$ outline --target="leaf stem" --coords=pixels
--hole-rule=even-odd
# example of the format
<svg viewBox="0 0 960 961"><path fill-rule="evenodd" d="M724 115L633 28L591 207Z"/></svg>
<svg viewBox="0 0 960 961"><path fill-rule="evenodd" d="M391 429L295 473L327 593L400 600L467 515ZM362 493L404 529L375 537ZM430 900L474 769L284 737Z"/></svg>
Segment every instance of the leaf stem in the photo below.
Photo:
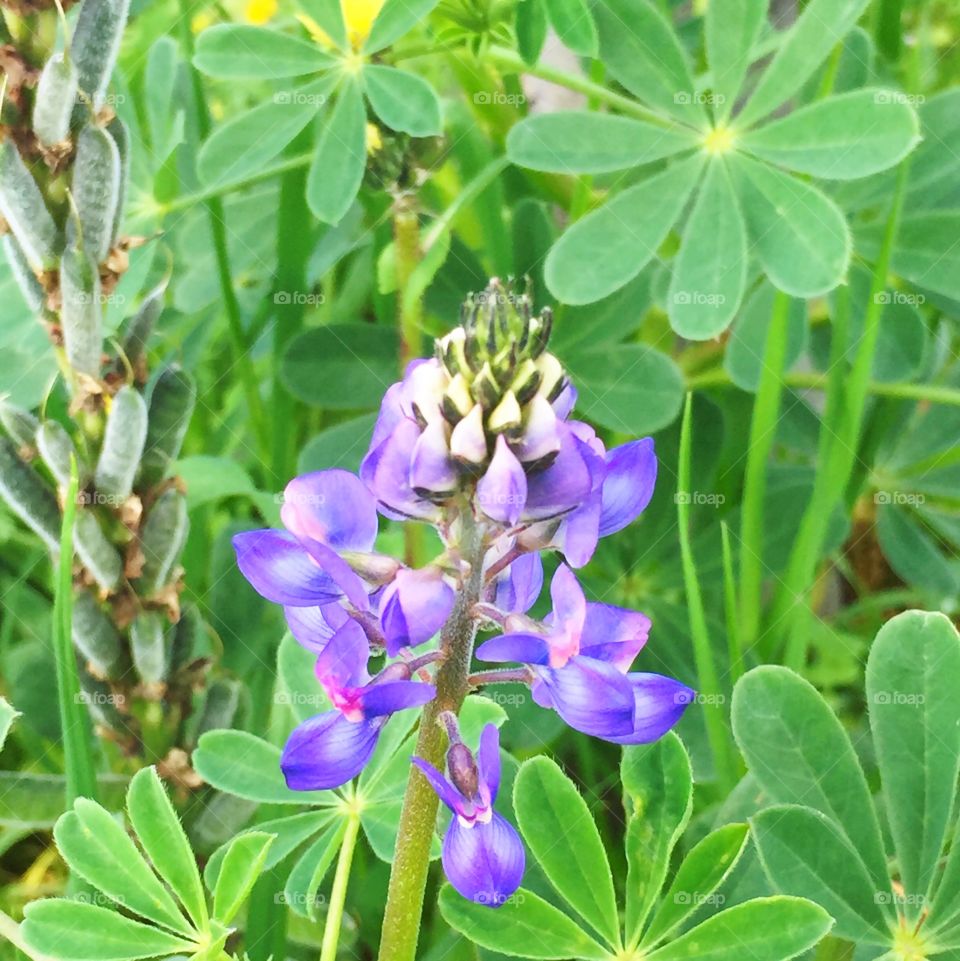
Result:
<svg viewBox="0 0 960 961"><path fill-rule="evenodd" d="M415 961L432 839L435 831L439 800L419 769L411 768L398 827L397 839L384 916L379 961ZM477 623L472 613L482 588L483 531L465 510L464 515L464 555L470 564L470 572L447 622L441 632L441 647L447 655L436 675L437 696L423 709L415 754L439 768L443 767L446 734L437 719L442 711L458 712L469 689L468 678Z"/></svg>
<svg viewBox="0 0 960 961"><path fill-rule="evenodd" d="M360 824L359 814L352 814L348 819L340 850L329 902L321 949L320 961L335 961L342 924L346 896Z"/></svg>
<svg viewBox="0 0 960 961"><path fill-rule="evenodd" d="M728 793L736 783L735 761L730 742L724 707L724 698L720 690L697 571L691 548L689 497L682 496L690 491L692 434L692 395L687 393L681 428L679 460L677 509L681 557L686 597L700 694L704 696L704 713L709 743L718 780Z"/></svg>

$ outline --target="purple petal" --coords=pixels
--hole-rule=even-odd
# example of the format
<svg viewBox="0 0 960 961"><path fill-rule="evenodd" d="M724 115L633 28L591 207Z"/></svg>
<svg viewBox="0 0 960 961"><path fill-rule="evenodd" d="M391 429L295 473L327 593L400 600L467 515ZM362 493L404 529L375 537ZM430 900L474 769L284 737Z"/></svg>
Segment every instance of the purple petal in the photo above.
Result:
<svg viewBox="0 0 960 961"><path fill-rule="evenodd" d="M506 570L497 575L493 603L502 611L509 613L525 613L531 608L538 598L542 589L544 576L542 560L538 552L530 552L522 555L511 563Z"/></svg>
<svg viewBox="0 0 960 961"><path fill-rule="evenodd" d="M607 469L602 489L602 509L600 521L600 536L606 536L620 530L629 524L646 508L653 494L657 473L657 460L654 449L653 439L649 437L625 444L608 452L606 458Z"/></svg>
<svg viewBox="0 0 960 961"><path fill-rule="evenodd" d="M368 718L390 714L410 708L422 706L432 700L436 694L435 685L409 680L399 680L371 684L361 693L360 702L364 715Z"/></svg>
<svg viewBox="0 0 960 961"><path fill-rule="evenodd" d="M305 648L319 654L338 628L344 624L349 616L338 602L314 607L284 607L284 614L290 632L300 645Z"/></svg>
<svg viewBox="0 0 960 961"><path fill-rule="evenodd" d="M356 609L362 611L368 610L370 605L366 586L363 581L345 560L338 555L336 551L321 542L305 538L301 542L308 553L333 580Z"/></svg>
<svg viewBox="0 0 960 961"><path fill-rule="evenodd" d="M628 735L633 730L634 708L634 694L629 680L611 664L576 655L561 668L545 668L538 672L552 705L568 725L581 732L601 737Z"/></svg>
<svg viewBox="0 0 960 961"><path fill-rule="evenodd" d="M576 577L567 565L560 563L552 579L550 591L552 601L554 630L562 632L579 641L585 620L587 606L583 591Z"/></svg>
<svg viewBox="0 0 960 961"><path fill-rule="evenodd" d="M479 747L476 755L480 782L485 784L489 793L489 803L494 804L499 789L501 770L499 747L499 732L495 724L486 724L481 733Z"/></svg>
<svg viewBox="0 0 960 961"><path fill-rule="evenodd" d="M693 690L675 679L655 674L635 673L627 675L635 700L633 731L626 735L604 736L607 740L620 744L634 744L649 743L660 738L677 724L687 707L692 703L696 695Z"/></svg>
<svg viewBox="0 0 960 961"><path fill-rule="evenodd" d="M361 687L368 683L367 663L370 655L369 643L365 633L358 622L350 618L333 635L317 658L315 673L325 688L336 690Z"/></svg>
<svg viewBox="0 0 960 961"><path fill-rule="evenodd" d="M403 647L420 645L430 639L443 625L452 610L455 598L454 590L445 582L439 569L427 567L419 570L401 569L384 592L380 609L381 622L387 643L387 654L393 658Z"/></svg>
<svg viewBox="0 0 960 961"><path fill-rule="evenodd" d="M384 394L369 446L368 455L382 445L385 440L391 435L398 424L405 416L402 406L402 400L404 392L404 385L401 381L392 385Z"/></svg>
<svg viewBox="0 0 960 961"><path fill-rule="evenodd" d="M577 391L569 380L559 394L552 403L552 405L558 417L562 420L566 420L574 408L577 398Z"/></svg>
<svg viewBox="0 0 960 961"><path fill-rule="evenodd" d="M314 606L329 603L340 597L342 592L330 576L321 569L292 535L271 529L238 533L232 540L241 572L261 596L275 603L291 606Z"/></svg>
<svg viewBox="0 0 960 961"><path fill-rule="evenodd" d="M599 526L601 510L601 499L598 491L590 494L585 502L562 520L559 529L553 539L553 546L562 553L566 561L571 567L578 569L586 565L594 554L599 537Z"/></svg>
<svg viewBox="0 0 960 961"><path fill-rule="evenodd" d="M464 826L457 818L453 818L444 840L442 852L442 861L445 873L452 886L465 898L494 908L502 906L521 884L525 866L525 854L522 842L516 830L496 811L488 823L478 822L469 827Z"/></svg>
<svg viewBox="0 0 960 961"><path fill-rule="evenodd" d="M484 513L495 521L512 526L519 518L527 498L527 478L520 463L510 449L503 435L497 438L494 456L486 472L477 485L477 502Z"/></svg>
<svg viewBox="0 0 960 961"><path fill-rule="evenodd" d="M337 711L330 711L313 717L299 725L291 734L284 748L281 760L281 767L289 789L297 791L324 790L339 787L358 775L373 754L381 730L385 721L379 718L371 721L350 722Z"/></svg>
<svg viewBox="0 0 960 961"><path fill-rule="evenodd" d="M557 457L549 467L530 476L528 483L528 490L523 515L525 519L538 520L560 515L575 508L587 498L593 486L593 479L586 454L589 450L575 435L566 423L560 422L558 428L561 444Z"/></svg>
<svg viewBox="0 0 960 961"><path fill-rule="evenodd" d="M490 662L514 662L523 664L546 665L549 660L550 649L546 638L540 635L516 633L497 636L486 641L477 648L475 655L478 660Z"/></svg>
<svg viewBox="0 0 960 961"><path fill-rule="evenodd" d="M427 425L416 442L412 453L410 469L410 486L417 492L425 491L437 495L451 495L456 491L459 484L459 471L451 456L447 434L448 428L443 420L437 420Z"/></svg>
<svg viewBox="0 0 960 961"><path fill-rule="evenodd" d="M441 405L443 395L449 383L449 378L436 357L409 364L404 376L403 387L404 404L410 406L409 414L417 415L429 424L442 420Z"/></svg>
<svg viewBox="0 0 960 961"><path fill-rule="evenodd" d="M434 791L445 805L456 815L458 808L464 803L462 795L435 767L419 757L411 757L412 762L426 778Z"/></svg>
<svg viewBox="0 0 960 961"><path fill-rule="evenodd" d="M381 505L381 511L394 519L414 518L430 520L439 517L439 510L435 505L417 495L410 486L410 467L414 448L422 432L415 421L403 417L379 447L369 453L361 466L361 477L368 488Z"/></svg>
<svg viewBox="0 0 960 961"><path fill-rule="evenodd" d="M371 551L379 528L375 501L358 476L345 470L333 469L307 474L293 479L285 489L281 514L284 525L298 538L318 541L336 550Z"/></svg>
<svg viewBox="0 0 960 961"><path fill-rule="evenodd" d="M515 452L518 458L524 462L536 461L558 451L561 443L558 428L558 416L544 396L537 394L529 404L529 412L522 435L516 445Z"/></svg>
<svg viewBox="0 0 960 961"><path fill-rule="evenodd" d="M625 674L648 638L651 622L647 616L639 612L599 603L588 603L581 639L581 653L586 656L611 662Z"/></svg>

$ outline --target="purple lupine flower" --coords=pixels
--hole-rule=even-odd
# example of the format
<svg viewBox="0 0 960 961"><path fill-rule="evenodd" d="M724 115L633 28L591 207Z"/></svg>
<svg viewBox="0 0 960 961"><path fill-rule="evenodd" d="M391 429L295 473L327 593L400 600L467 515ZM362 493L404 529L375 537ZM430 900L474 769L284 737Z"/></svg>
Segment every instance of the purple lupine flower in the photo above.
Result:
<svg viewBox="0 0 960 961"><path fill-rule="evenodd" d="M443 841L442 862L445 874L453 887L465 898L490 907L501 907L521 884L525 866L525 854L522 842L515 828L494 810L500 779L499 732L493 724L486 725L481 733L479 749L475 758L459 738L454 715L442 715L451 733L451 745L447 753L447 777L422 758L412 760L453 815Z"/></svg>
<svg viewBox="0 0 960 961"><path fill-rule="evenodd" d="M628 672L647 639L651 622L644 614L604 604L587 602L573 572L565 565L560 565L551 583L553 610L542 626L522 616L512 615L504 619L508 632L485 642L476 652L478 659L490 662L518 662L529 667L534 700L543 707L554 709L572 728L616 743L629 744L652 742L672 728L692 701L695 693L679 681L656 674Z"/></svg>
<svg viewBox="0 0 960 961"><path fill-rule="evenodd" d="M378 642L382 639L391 657L405 646L418 646L437 632L453 606L454 592L437 568L406 569L394 559L373 551L378 529L377 504L360 479L347 471L336 469L299 476L287 484L281 515L286 531L268 529L239 533L233 540L241 571L261 596L283 605L290 630L301 644L318 652L348 614L357 618Z"/></svg>
<svg viewBox="0 0 960 961"><path fill-rule="evenodd" d="M357 775L370 759L382 730L392 714L408 708L419 707L433 699L436 690L432 684L410 680L416 664L394 662L372 679L368 673L369 643L362 627L349 617L329 639L317 659L316 676L333 706L332 710L311 717L293 730L282 753L281 768L291 790L320 790L339 787Z"/></svg>

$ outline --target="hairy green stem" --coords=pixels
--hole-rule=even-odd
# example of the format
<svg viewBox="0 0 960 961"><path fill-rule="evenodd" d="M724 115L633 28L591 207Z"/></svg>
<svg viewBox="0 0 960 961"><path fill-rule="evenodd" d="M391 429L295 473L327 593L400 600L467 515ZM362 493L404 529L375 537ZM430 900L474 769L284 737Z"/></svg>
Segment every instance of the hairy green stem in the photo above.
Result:
<svg viewBox="0 0 960 961"><path fill-rule="evenodd" d="M401 813L383 923L379 961L414 961L420 929L431 842L435 831L439 800L420 770L413 768L409 777ZM447 736L437 719L443 710L458 713L469 688L468 677L477 625L473 610L482 589L483 532L464 514L464 555L470 565L470 571L450 616L441 633L441 648L446 655L436 675L437 696L423 709L415 754L442 770Z"/></svg>
<svg viewBox="0 0 960 961"><path fill-rule="evenodd" d="M753 408L747 453L741 521L739 559L740 588L739 607L743 648L749 650L755 642L760 623L761 593L763 580L764 504L767 486L768 460L774 442L781 404L790 302L789 296L778 291L775 295L765 343L760 380Z"/></svg>
<svg viewBox="0 0 960 961"><path fill-rule="evenodd" d="M358 814L351 814L348 820L341 845L329 901L321 948L320 961L335 961L342 924L346 896L355 848L360 828L360 819Z"/></svg>
<svg viewBox="0 0 960 961"><path fill-rule="evenodd" d="M720 689L698 576L691 546L690 527L690 497L677 496L677 508L680 548L683 574L699 689L698 693L704 697L704 715L710 747L718 780L727 792L731 790L737 781L736 762L729 737L723 696ZM678 474L678 494L682 495L690 492L692 433L692 395L687 393L681 428Z"/></svg>

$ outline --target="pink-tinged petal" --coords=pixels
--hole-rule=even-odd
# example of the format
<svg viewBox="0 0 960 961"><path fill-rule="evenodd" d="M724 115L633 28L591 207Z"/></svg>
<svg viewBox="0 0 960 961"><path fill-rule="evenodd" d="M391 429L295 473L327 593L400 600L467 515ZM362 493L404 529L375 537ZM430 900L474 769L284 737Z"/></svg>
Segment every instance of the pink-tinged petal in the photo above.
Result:
<svg viewBox="0 0 960 961"><path fill-rule="evenodd" d="M494 813L490 821L465 826L454 816L443 842L442 859L445 874L453 887L464 897L474 902L494 908L502 906L521 884L525 867L525 853L519 834L500 814Z"/></svg>
<svg viewBox="0 0 960 961"><path fill-rule="evenodd" d="M512 662L527 664L544 665L548 663L550 651L546 638L540 635L516 633L501 635L487 640L477 648L475 655L478 660L495 663Z"/></svg>
<svg viewBox="0 0 960 961"><path fill-rule="evenodd" d="M419 707L434 699L437 692L433 684L408 680L397 680L370 684L360 695L359 700L365 717L369 718L390 714L410 708Z"/></svg>
<svg viewBox="0 0 960 961"><path fill-rule="evenodd" d="M576 577L567 565L560 564L553 576L550 589L552 604L554 630L564 633L579 642L586 616L587 604L583 591Z"/></svg>
<svg viewBox="0 0 960 961"><path fill-rule="evenodd" d="M611 664L576 655L560 669L546 668L539 672L544 685L548 691L554 708L569 726L584 733L605 738L629 734L633 730L634 696L629 680Z"/></svg>
<svg viewBox="0 0 960 961"><path fill-rule="evenodd" d="M453 429L450 440L450 450L453 457L468 464L475 465L483 464L488 455L487 442L483 422L483 412L480 405L476 404L465 417L460 420Z"/></svg>
<svg viewBox="0 0 960 961"><path fill-rule="evenodd" d="M561 442L558 427L559 420L553 408L545 398L538 393L529 404L527 418L522 434L514 448L517 457L523 462L536 461L559 451Z"/></svg>
<svg viewBox="0 0 960 961"><path fill-rule="evenodd" d="M332 602L341 596L342 591L332 578L315 563L296 538L286 532L266 529L239 533L232 540L241 572L259 594L272 602L289 606L314 606Z"/></svg>
<svg viewBox="0 0 960 961"><path fill-rule="evenodd" d="M316 653L320 653L338 628L342 626L349 617L339 602L315 607L284 607L284 614L290 632L301 646Z"/></svg>
<svg viewBox="0 0 960 961"><path fill-rule="evenodd" d="M431 787L441 800L455 816L465 803L463 796L450 782L447 778L428 762L418 757L411 757L412 762L421 772L428 781Z"/></svg>
<svg viewBox="0 0 960 961"><path fill-rule="evenodd" d="M410 486L410 468L414 448L420 436L420 427L412 420L405 418L396 424L393 431L380 446L367 455L361 467L361 477L380 505L381 512L394 519L416 519L433 520L439 517L439 508L418 496Z"/></svg>
<svg viewBox="0 0 960 961"><path fill-rule="evenodd" d="M364 552L372 550L377 535L378 521L375 501L358 476L343 469L332 469L302 475L291 480L284 492L281 517L286 528L301 540L316 540L338 551L347 550Z"/></svg>
<svg viewBox="0 0 960 961"><path fill-rule="evenodd" d="M620 744L634 744L649 743L660 738L678 723L686 709L695 700L696 692L673 678L654 674L635 673L626 676L632 687L635 703L633 729L628 735L605 736L607 740Z"/></svg>
<svg viewBox="0 0 960 961"><path fill-rule="evenodd" d="M440 630L449 615L455 600L455 594L437 568L428 567L419 570L401 569L393 581L384 591L380 605L380 616L389 656L394 657L401 648L424 643Z"/></svg>
<svg viewBox="0 0 960 961"><path fill-rule="evenodd" d="M360 611L368 610L370 606L367 587L350 565L331 548L321 542L313 540L301 540L302 545L320 568L327 572L355 608Z"/></svg>
<svg viewBox="0 0 960 961"><path fill-rule="evenodd" d="M606 458L607 469L602 489L602 509L600 521L600 536L607 536L624 528L636 518L647 506L653 494L657 475L657 461L652 438L647 438L625 444L608 452Z"/></svg>
<svg viewBox="0 0 960 961"><path fill-rule="evenodd" d="M590 454L588 447L578 440L567 424L560 422L557 427L561 443L560 449L555 459L549 467L530 476L523 514L525 520L541 520L557 516L572 510L584 501L592 491L593 479L585 453Z"/></svg>
<svg viewBox="0 0 960 961"><path fill-rule="evenodd" d="M380 718L370 721L351 722L336 711L331 711L313 717L299 725L291 734L284 748L281 760L281 768L289 788L298 791L323 790L339 787L351 780L362 770L372 755L385 720Z"/></svg>
<svg viewBox="0 0 960 961"><path fill-rule="evenodd" d="M528 488L526 475L520 463L510 449L503 435L499 435L497 441L494 455L486 472L477 485L477 502L483 512L492 519L500 523L512 526L518 520L526 502Z"/></svg>
<svg viewBox="0 0 960 961"><path fill-rule="evenodd" d="M448 436L448 427L442 419L428 424L421 434L413 450L410 468L410 485L415 492L421 495L449 496L455 492L459 484L459 470L451 457Z"/></svg>
<svg viewBox="0 0 960 961"><path fill-rule="evenodd" d="M493 602L497 608L507 613L526 613L533 605L541 593L544 576L542 560L538 552L533 552L522 555L511 563L508 568L497 575L495 582L495 590Z"/></svg>
<svg viewBox="0 0 960 961"><path fill-rule="evenodd" d="M501 763L499 749L499 731L495 724L486 724L481 733L479 747L476 755L480 782L485 784L489 797L489 805L494 803L498 793L501 774Z"/></svg>
<svg viewBox="0 0 960 961"><path fill-rule="evenodd" d="M367 663L370 655L369 642L361 626L351 618L344 623L331 638L318 656L315 668L316 676L328 692L334 692L361 687L368 683Z"/></svg>
<svg viewBox="0 0 960 961"><path fill-rule="evenodd" d="M604 604L588 603L585 622L581 638L581 653L586 656L608 661L624 672L628 671L633 661L648 639L651 623L647 616L639 612Z"/></svg>

